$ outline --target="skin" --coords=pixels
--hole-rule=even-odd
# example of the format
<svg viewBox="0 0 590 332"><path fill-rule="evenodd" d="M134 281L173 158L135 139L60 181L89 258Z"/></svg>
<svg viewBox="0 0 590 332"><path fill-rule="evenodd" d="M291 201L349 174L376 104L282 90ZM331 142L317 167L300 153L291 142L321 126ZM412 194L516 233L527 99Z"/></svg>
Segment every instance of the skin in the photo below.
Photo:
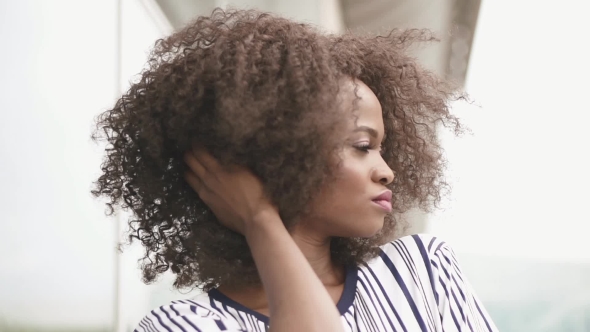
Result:
<svg viewBox="0 0 590 332"><path fill-rule="evenodd" d="M346 81L342 94L343 105L351 105L355 97L354 87L359 98L354 122L343 136L346 143L340 155L340 160L335 170L336 179L319 192L311 208L311 213L289 231L284 227L277 210L264 195L260 181L247 170L239 167L221 167L206 151L198 148L186 154L185 159L191 170L186 174L186 179L217 216L222 224L245 235L262 281L261 288L235 289L228 285L221 285L218 290L235 301L251 309L271 317L271 331L340 331L342 327L335 305L341 297L344 284L344 268L332 262L330 254L330 239L335 236L344 237L369 237L375 235L382 227L387 211L373 202L374 198L388 190L385 186L393 181L394 175L380 155L380 145L383 139L384 129L381 106L375 94L361 81Z"/></svg>

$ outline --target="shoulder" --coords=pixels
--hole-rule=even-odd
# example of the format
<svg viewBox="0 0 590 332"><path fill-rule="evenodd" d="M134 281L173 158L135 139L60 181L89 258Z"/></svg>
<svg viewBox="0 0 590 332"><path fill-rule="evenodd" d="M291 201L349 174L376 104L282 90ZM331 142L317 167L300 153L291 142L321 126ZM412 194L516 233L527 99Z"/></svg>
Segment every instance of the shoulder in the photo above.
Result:
<svg viewBox="0 0 590 332"><path fill-rule="evenodd" d="M449 258L454 255L452 248L443 240L435 236L428 234L418 234L405 236L381 246L381 252L380 256L382 260L389 261L398 264L406 264L430 266L442 257Z"/></svg>
<svg viewBox="0 0 590 332"><path fill-rule="evenodd" d="M203 294L193 299L173 301L168 304L152 310L141 320L133 332L156 332L163 331L167 332L182 331L243 331L240 327L236 325L234 320L226 318L226 314L212 305L207 294Z"/></svg>
<svg viewBox="0 0 590 332"><path fill-rule="evenodd" d="M379 278L394 280L399 287L406 290L405 294L412 294L416 293L424 295L424 305L430 308L431 312L438 312L436 321L431 323L444 331L460 331L495 332L497 329L463 273L453 250L446 242L432 235L421 234L403 237L382 246L380 255L368 266L374 270L381 270ZM422 299L412 296L414 302Z"/></svg>
<svg viewBox="0 0 590 332"><path fill-rule="evenodd" d="M381 247L382 251L391 252L397 251L399 247L407 247L411 249L417 250L420 252L424 252L427 254L433 254L439 251L444 248L449 248L448 244L442 239L433 235L429 234L416 234L412 235L408 235L397 239L386 244Z"/></svg>
<svg viewBox="0 0 590 332"><path fill-rule="evenodd" d="M436 285L440 280L439 276L442 266L446 272L450 264L456 261L452 248L443 240L435 236L427 234L417 234L402 237L381 246L379 256L366 263L365 269L376 278L390 285L397 285L402 289L410 292L415 291L433 296L436 291Z"/></svg>

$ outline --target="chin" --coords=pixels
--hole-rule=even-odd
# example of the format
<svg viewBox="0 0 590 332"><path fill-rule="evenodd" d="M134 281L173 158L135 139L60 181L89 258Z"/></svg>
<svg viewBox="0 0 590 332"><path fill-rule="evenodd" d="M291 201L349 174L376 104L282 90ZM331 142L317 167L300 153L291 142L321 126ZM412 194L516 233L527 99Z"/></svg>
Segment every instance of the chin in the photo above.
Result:
<svg viewBox="0 0 590 332"><path fill-rule="evenodd" d="M348 236L351 237L370 238L376 236L382 229L384 225L384 220L382 219L380 220L368 222L358 226L363 226L358 228L353 231L354 235Z"/></svg>

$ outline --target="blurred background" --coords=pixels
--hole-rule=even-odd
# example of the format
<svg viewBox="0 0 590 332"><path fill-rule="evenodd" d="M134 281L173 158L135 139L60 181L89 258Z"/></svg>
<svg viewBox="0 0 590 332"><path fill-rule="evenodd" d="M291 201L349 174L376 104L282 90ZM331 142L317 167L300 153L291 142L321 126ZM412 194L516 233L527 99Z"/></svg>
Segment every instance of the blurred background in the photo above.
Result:
<svg viewBox="0 0 590 332"><path fill-rule="evenodd" d="M587 1L501 0L488 1L470 0L254 0L232 1L194 0L0 0L0 95L1 122L0 205L0 331L130 331L149 309L192 294L172 290L170 274L149 287L141 283L137 262L142 249L134 245L118 255L115 244L122 239L126 217L106 218L103 205L89 195L91 184L98 174L102 151L89 140L94 116L112 105L143 67L153 41L179 28L198 15L209 14L214 7L258 8L317 25L330 32L354 31L380 33L396 27L429 28L437 34L441 42L416 47L413 51L426 67L461 84L474 101L453 106L473 132L458 139L442 130L440 137L447 150L452 193L441 210L433 214L411 212L412 233L427 232L442 237L454 247L469 279L501 331L577 332L590 331L590 219L588 207L590 180L589 88L590 66L590 5Z"/></svg>

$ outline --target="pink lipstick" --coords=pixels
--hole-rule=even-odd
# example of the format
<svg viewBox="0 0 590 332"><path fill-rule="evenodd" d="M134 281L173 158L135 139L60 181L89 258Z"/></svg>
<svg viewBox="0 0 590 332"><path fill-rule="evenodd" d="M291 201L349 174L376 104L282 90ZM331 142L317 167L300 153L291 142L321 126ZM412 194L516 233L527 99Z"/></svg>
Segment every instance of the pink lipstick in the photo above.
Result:
<svg viewBox="0 0 590 332"><path fill-rule="evenodd" d="M388 213L392 211L392 206L391 201L392 197L392 193L390 190L386 190L379 195L372 199L372 202L384 209Z"/></svg>

